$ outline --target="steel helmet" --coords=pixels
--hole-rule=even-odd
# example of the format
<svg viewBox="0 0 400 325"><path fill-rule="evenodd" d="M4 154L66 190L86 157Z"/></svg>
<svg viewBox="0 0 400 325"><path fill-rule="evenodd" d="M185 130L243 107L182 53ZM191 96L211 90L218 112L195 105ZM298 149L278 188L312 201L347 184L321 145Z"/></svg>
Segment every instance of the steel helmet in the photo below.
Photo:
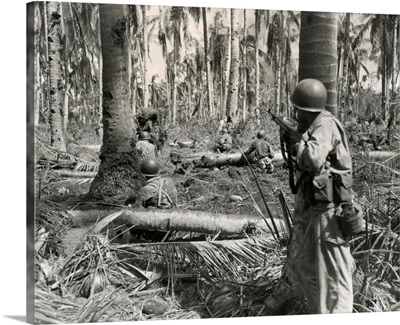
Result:
<svg viewBox="0 0 400 325"><path fill-rule="evenodd" d="M297 85L291 97L291 101L296 108L306 111L313 112L320 112L326 109L327 96L327 92L325 87L323 83L316 79L308 78L300 81Z"/></svg>
<svg viewBox="0 0 400 325"><path fill-rule="evenodd" d="M260 130L256 133L258 134L256 135L258 139L263 139L266 135L266 131L264 130Z"/></svg>
<svg viewBox="0 0 400 325"><path fill-rule="evenodd" d="M223 134L227 134L228 133L228 129L227 128L223 128L222 131Z"/></svg>
<svg viewBox="0 0 400 325"><path fill-rule="evenodd" d="M158 161L152 158L147 158L143 160L140 167L140 171L143 176L153 177L158 175L159 171L159 165Z"/></svg>
<svg viewBox="0 0 400 325"><path fill-rule="evenodd" d="M150 134L149 133L145 131L141 131L139 134L139 139L142 140L150 140L151 138Z"/></svg>

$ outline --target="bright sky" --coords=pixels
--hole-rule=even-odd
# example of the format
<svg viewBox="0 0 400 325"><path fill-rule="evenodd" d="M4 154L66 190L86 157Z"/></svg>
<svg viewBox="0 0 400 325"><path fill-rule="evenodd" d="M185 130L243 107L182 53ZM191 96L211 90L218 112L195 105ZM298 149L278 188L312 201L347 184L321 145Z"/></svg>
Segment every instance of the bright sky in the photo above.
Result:
<svg viewBox="0 0 400 325"><path fill-rule="evenodd" d="M160 78L157 80L165 79L165 62L162 56L161 50L156 37L155 40L150 45L151 62L148 70L150 76L158 74ZM193 36L198 39L201 40L203 36L202 29L202 21L200 21L198 28L190 16L190 31ZM254 9L249 9L246 14L247 20L247 27L251 26L254 22ZM224 7L220 8L214 7L207 15L209 25L212 21L214 16L217 11L224 11ZM368 62L364 62L371 74L376 73L376 64L370 61L366 61ZM366 82L371 85L373 89L380 88L380 82L375 78L371 78ZM158 15L160 6L151 6L148 11L148 15ZM298 57L298 45L293 43L292 48L294 57ZM243 14L241 11L239 15L241 27L243 25ZM354 14L351 18L357 20L357 22L361 22L361 20L356 18ZM366 74L362 68L361 75ZM400 78L398 81L400 85ZM367 43L364 47L368 46ZM340 12L345 12L344 10Z"/></svg>

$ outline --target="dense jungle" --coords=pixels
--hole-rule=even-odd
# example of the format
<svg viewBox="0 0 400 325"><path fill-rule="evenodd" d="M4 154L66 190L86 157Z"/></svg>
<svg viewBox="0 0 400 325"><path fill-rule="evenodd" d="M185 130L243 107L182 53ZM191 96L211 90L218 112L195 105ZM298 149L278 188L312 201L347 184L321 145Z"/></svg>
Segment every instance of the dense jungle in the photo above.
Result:
<svg viewBox="0 0 400 325"><path fill-rule="evenodd" d="M33 152L27 166L34 174L32 210L36 213L31 229L34 239L34 318L37 323L70 323L185 319L307 314L307 308L296 278L288 266L299 243L293 240L294 198L289 185L289 163L281 149L280 129L267 111L289 120L295 125L290 97L298 80L315 77L324 83L328 91L327 109L339 117L345 128L352 154L355 200L363 209L364 231L350 240L353 259L354 313L400 311L400 186L399 64L400 60L399 15L305 12L239 9L56 2L36 2L28 5L28 14L33 18L28 39L33 50L28 62L28 74L31 79L32 109L28 114L28 126L34 130L34 137L28 140ZM162 175L171 177L179 191L177 209L136 209L127 205L127 193L136 193L144 183L135 146L141 131L148 131L156 148ZM274 172L267 173L242 156L260 129L266 130L274 152ZM227 129L233 139L233 148L227 153L217 152L216 145L223 129ZM131 229L137 230L140 235L133 238Z"/></svg>

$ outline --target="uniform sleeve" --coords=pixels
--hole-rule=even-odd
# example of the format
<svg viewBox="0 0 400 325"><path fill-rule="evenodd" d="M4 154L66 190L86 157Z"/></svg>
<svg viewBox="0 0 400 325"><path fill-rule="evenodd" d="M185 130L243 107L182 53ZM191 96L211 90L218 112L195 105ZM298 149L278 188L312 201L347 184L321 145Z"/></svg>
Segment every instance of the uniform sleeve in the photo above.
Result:
<svg viewBox="0 0 400 325"><path fill-rule="evenodd" d="M336 139L335 135L331 128L324 125L320 125L315 128L311 135L308 131L302 135L302 139L301 139L297 153L297 159L300 169L306 170L314 174L318 173L326 161L329 154L333 149L335 145Z"/></svg>

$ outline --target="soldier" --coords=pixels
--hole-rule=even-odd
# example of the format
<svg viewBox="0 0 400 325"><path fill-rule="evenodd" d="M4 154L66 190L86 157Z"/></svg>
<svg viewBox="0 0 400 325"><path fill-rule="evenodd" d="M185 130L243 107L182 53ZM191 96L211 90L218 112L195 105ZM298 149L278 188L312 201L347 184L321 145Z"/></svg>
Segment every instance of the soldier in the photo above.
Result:
<svg viewBox="0 0 400 325"><path fill-rule="evenodd" d="M159 177L159 164L156 159L148 158L143 160L140 167L140 171L147 181L140 191L136 200L135 207L142 208L157 208L164 209L176 207L177 203L177 190L171 178L167 177Z"/></svg>
<svg viewBox="0 0 400 325"><path fill-rule="evenodd" d="M274 166L272 163L272 159L274 156L274 152L267 138L266 131L264 130L259 130L256 135L256 139L252 143L244 152L245 155L248 156L254 152L254 157L253 162L255 162L261 169L266 171L266 172L270 173L274 172Z"/></svg>
<svg viewBox="0 0 400 325"><path fill-rule="evenodd" d="M151 137L149 133L145 131L141 131L139 134L139 140L136 144L136 149L139 153L140 159L151 158L156 158L156 150L155 146L151 143L150 142Z"/></svg>
<svg viewBox="0 0 400 325"><path fill-rule="evenodd" d="M222 135L218 141L217 150L217 151L221 153L228 152L232 149L232 138L230 134L229 135L228 130L227 128L223 128L221 132L222 132Z"/></svg>
<svg viewBox="0 0 400 325"><path fill-rule="evenodd" d="M296 218L299 222L298 227L304 227L305 233L300 246L300 250L295 259L296 270L305 293L310 313L351 313L353 304L352 277L351 269L352 261L349 244L349 237L344 235L345 231L340 225L339 220L341 208L352 209L352 166L348 143L344 129L338 119L326 110L327 94L325 86L319 81L315 79L304 79L298 83L291 98L293 104L296 111L299 124L298 130L303 134L290 134L297 160L298 176L298 191L295 198L295 210Z"/></svg>

